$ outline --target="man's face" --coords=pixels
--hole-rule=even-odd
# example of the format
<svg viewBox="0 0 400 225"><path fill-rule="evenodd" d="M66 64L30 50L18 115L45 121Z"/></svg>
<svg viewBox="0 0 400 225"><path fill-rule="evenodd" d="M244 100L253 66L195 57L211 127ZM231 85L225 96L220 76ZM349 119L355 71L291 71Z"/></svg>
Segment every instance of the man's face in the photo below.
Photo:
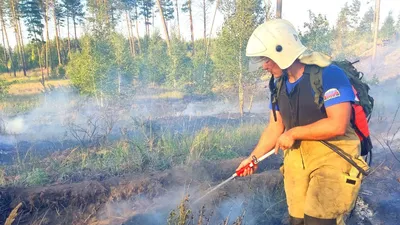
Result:
<svg viewBox="0 0 400 225"><path fill-rule="evenodd" d="M276 78L281 76L283 72L282 71L278 65L272 60L266 57L264 57L265 59L264 63L262 64L262 68L267 71L269 72Z"/></svg>
<svg viewBox="0 0 400 225"><path fill-rule="evenodd" d="M283 73L279 66L272 60L270 58L263 56L259 56L261 57L252 57L250 58L249 67L249 71L255 71L260 69L261 68L264 70L268 71L270 73L275 77L280 77L282 74Z"/></svg>

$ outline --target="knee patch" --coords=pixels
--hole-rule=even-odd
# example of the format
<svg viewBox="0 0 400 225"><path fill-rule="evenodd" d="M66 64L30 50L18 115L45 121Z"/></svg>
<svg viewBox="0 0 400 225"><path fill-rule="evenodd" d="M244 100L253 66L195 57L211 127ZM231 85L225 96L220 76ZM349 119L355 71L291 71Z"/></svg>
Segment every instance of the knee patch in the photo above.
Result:
<svg viewBox="0 0 400 225"><path fill-rule="evenodd" d="M313 216L304 215L304 224L307 225L336 225L336 219L324 219L312 217Z"/></svg>

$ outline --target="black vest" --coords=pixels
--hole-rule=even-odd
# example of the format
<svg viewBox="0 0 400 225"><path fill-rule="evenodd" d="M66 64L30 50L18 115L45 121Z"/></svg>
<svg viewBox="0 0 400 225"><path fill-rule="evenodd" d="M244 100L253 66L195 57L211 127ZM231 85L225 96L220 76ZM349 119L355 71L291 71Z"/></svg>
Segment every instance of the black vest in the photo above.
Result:
<svg viewBox="0 0 400 225"><path fill-rule="evenodd" d="M314 98L310 81L310 74L304 73L301 81L295 85L291 93L288 94L286 86L287 76L283 77L282 87L281 88L280 93L277 93L278 97L277 104L285 126L286 130L288 130L294 127L307 125L327 117L324 106L319 110L318 105L314 102Z"/></svg>

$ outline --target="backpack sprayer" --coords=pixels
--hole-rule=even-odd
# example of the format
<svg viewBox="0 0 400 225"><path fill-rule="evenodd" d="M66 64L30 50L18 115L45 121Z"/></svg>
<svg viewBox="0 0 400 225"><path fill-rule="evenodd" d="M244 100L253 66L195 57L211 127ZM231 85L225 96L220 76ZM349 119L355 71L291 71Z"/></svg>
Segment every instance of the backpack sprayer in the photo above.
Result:
<svg viewBox="0 0 400 225"><path fill-rule="evenodd" d="M257 164L273 154L276 151L272 150L271 151L265 154L258 159L254 156L253 155L253 160L248 164L237 171L229 178L213 188L201 197L195 201L194 200L194 204L196 203L212 192L216 190L236 177L241 175L245 170L245 169L252 168Z"/></svg>

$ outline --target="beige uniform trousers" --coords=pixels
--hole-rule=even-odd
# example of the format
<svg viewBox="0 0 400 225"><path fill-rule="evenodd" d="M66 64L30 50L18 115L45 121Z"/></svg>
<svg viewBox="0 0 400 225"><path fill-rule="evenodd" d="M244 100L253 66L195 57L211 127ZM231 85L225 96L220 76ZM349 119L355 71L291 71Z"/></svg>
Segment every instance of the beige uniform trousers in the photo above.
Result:
<svg viewBox="0 0 400 225"><path fill-rule="evenodd" d="M293 217L300 218L304 218L304 214L317 218L328 219L336 219L338 224L344 225L343 217L350 212L354 205L359 192L362 175L358 170L332 150L318 141L301 141L298 147L284 151L284 164L281 168L284 178L284 186L286 194L289 214ZM360 142L353 129L349 127L345 135L329 140L328 142L335 145L343 150L351 156L356 163L364 169L369 169L367 164L360 155Z"/></svg>

